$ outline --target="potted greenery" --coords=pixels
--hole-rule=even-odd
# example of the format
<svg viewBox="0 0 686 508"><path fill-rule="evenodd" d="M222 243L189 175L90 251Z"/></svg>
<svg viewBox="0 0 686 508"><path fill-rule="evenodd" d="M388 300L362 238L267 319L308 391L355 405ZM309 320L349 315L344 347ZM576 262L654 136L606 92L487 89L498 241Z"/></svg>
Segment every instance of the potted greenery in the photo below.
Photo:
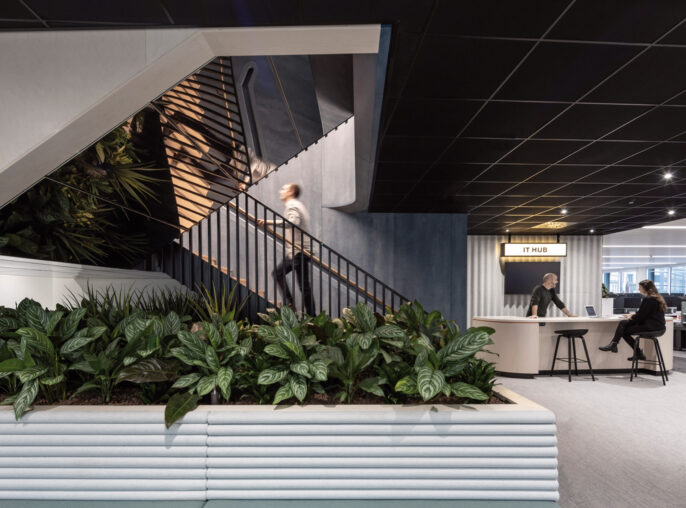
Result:
<svg viewBox="0 0 686 508"><path fill-rule="evenodd" d="M557 500L556 438L553 413L502 388L495 392L493 365L474 356L491 342L489 328L469 329L464 334L437 312L427 313L416 301L382 317L363 304L345 310L343 319L332 320L325 315L297 317L289 308L269 311L258 325L237 319L236 306L213 303L206 295L205 301L141 304L111 298L103 304L86 300L48 311L28 299L13 309L0 309L0 393L6 394L0 412L0 499L124 499L417 498L535 500ZM139 399L162 405L64 406L66 397L78 398L94 392L104 402L117 400L117 391L140 388ZM37 406L27 413L35 398L58 405Z"/></svg>

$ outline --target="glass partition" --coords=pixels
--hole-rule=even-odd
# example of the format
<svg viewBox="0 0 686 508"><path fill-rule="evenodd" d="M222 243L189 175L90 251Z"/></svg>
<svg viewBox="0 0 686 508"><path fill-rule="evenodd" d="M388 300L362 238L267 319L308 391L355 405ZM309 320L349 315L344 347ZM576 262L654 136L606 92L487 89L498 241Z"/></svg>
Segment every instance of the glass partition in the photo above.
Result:
<svg viewBox="0 0 686 508"><path fill-rule="evenodd" d="M682 294L686 293L686 266L676 266L671 268L670 286L670 294Z"/></svg>
<svg viewBox="0 0 686 508"><path fill-rule="evenodd" d="M670 293L670 271L669 267L661 267L659 268L650 268L648 271L648 278L654 282L658 292L663 293Z"/></svg>

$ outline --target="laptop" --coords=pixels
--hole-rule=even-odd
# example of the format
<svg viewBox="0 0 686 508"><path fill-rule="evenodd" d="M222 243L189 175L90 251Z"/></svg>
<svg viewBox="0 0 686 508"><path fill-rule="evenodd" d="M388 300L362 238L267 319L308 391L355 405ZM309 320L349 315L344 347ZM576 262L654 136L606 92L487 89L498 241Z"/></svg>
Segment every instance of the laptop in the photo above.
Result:
<svg viewBox="0 0 686 508"><path fill-rule="evenodd" d="M585 307L588 317L596 318L598 317L593 305L589 305Z"/></svg>

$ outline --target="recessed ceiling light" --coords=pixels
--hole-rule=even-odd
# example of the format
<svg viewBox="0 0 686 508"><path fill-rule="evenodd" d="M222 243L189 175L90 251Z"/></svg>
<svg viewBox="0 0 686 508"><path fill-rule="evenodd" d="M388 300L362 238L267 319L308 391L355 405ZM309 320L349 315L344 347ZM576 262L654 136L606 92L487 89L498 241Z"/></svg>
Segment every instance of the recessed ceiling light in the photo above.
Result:
<svg viewBox="0 0 686 508"><path fill-rule="evenodd" d="M567 215L568 211L566 208L562 208L564 209L561 209L561 214L565 215L566 213Z"/></svg>
<svg viewBox="0 0 686 508"><path fill-rule="evenodd" d="M510 229L507 229L504 231L509 232L510 232Z"/></svg>
<svg viewBox="0 0 686 508"><path fill-rule="evenodd" d="M668 215L672 216L673 215L676 213L675 210L671 209L667 211Z"/></svg>
<svg viewBox="0 0 686 508"><path fill-rule="evenodd" d="M592 234L596 231L593 229L591 229L590 232Z"/></svg>
<svg viewBox="0 0 686 508"><path fill-rule="evenodd" d="M665 180L671 180L673 176L674 175L670 172L668 172L664 174L663 177Z"/></svg>

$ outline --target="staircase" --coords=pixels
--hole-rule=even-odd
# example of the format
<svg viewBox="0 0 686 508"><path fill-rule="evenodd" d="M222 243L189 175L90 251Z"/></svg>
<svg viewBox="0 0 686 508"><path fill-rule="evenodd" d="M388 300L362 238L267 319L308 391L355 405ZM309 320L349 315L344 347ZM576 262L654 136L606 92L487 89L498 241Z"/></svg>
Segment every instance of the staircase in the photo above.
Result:
<svg viewBox="0 0 686 508"><path fill-rule="evenodd" d="M287 256L292 257L300 269L289 272L285 281L293 294L295 311L305 312L306 306L301 289L306 283L305 277L309 277L316 314L323 311L332 317L340 317L342 309L362 301L371 306L375 312L383 313L387 308L393 310L409 300L345 257L287 220L277 212L245 193L241 193L194 226L146 262L146 269L165 272L188 288L215 287L219 294L235 289L238 301L245 301L244 315L254 318L269 307L279 307L284 301L274 275L275 267ZM274 226L260 226L259 221L280 222ZM299 256L294 238L302 245L303 256Z"/></svg>

